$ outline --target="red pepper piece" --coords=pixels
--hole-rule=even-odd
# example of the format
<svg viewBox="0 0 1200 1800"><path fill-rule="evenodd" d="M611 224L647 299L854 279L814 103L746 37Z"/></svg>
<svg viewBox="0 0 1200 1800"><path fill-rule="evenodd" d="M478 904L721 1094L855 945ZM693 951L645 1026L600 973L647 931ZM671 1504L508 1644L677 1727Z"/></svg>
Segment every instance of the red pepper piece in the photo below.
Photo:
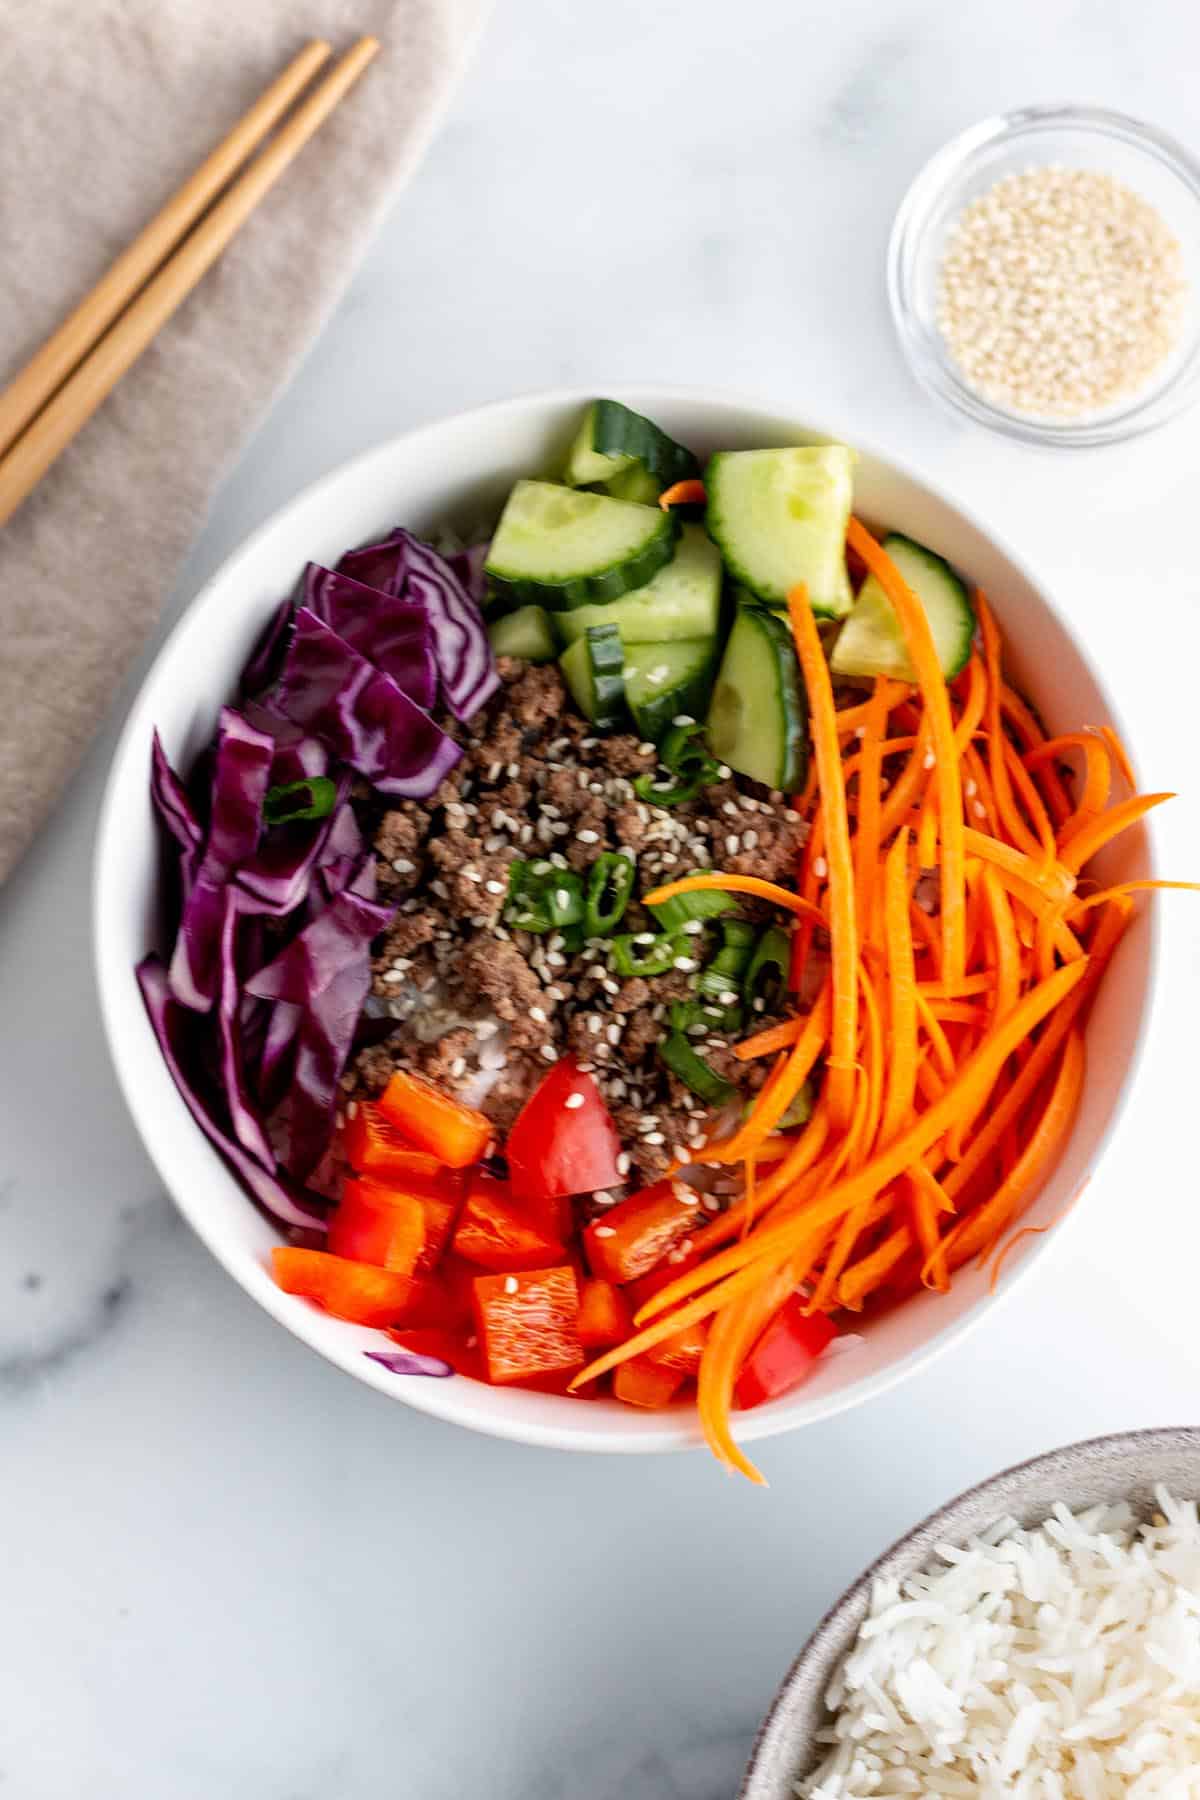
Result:
<svg viewBox="0 0 1200 1800"><path fill-rule="evenodd" d="M526 1212L516 1206L508 1183L480 1174L473 1178L454 1234L453 1247L457 1256L491 1270L504 1272L560 1264L565 1254L562 1242L546 1235Z"/></svg>
<svg viewBox="0 0 1200 1800"><path fill-rule="evenodd" d="M329 1313L352 1322L377 1327L398 1324L420 1312L422 1304L430 1299L429 1285L403 1275L323 1251L280 1246L271 1251L274 1279L284 1291L316 1301Z"/></svg>
<svg viewBox="0 0 1200 1800"><path fill-rule="evenodd" d="M633 1332L632 1316L626 1298L615 1285L603 1279L590 1278L583 1281L580 1293L580 1307L577 1330L580 1343L589 1348L606 1348L622 1342Z"/></svg>
<svg viewBox="0 0 1200 1800"><path fill-rule="evenodd" d="M514 1121L505 1149L515 1195L523 1205L621 1186L618 1164L621 1139L593 1078L565 1056L552 1067Z"/></svg>
<svg viewBox="0 0 1200 1800"><path fill-rule="evenodd" d="M683 1384L685 1378L683 1374L650 1361L648 1357L641 1356L632 1358L618 1367L613 1376L613 1395L627 1404L644 1409L659 1409L668 1405Z"/></svg>
<svg viewBox="0 0 1200 1800"><path fill-rule="evenodd" d="M330 1252L353 1261L369 1263L402 1275L415 1275L426 1245L426 1214L420 1198L393 1190L367 1178L350 1178L344 1183L341 1201L330 1221L328 1240Z"/></svg>
<svg viewBox="0 0 1200 1800"><path fill-rule="evenodd" d="M373 1103L360 1101L355 1104L354 1116L347 1119L343 1134L343 1147L346 1159L354 1173L369 1176L408 1193L436 1197L449 1195L461 1181L459 1174L445 1166L437 1157L417 1148Z"/></svg>
<svg viewBox="0 0 1200 1800"><path fill-rule="evenodd" d="M488 1381L500 1385L547 1377L578 1368L585 1358L577 1334L579 1303L575 1272L568 1264L557 1267L478 1277L473 1284L474 1312Z"/></svg>
<svg viewBox="0 0 1200 1800"><path fill-rule="evenodd" d="M420 1077L397 1070L377 1103L379 1112L416 1147L429 1153L450 1169L459 1169L481 1160L494 1134L492 1125L482 1113L465 1105Z"/></svg>
<svg viewBox="0 0 1200 1800"><path fill-rule="evenodd" d="M818 1313L806 1318L803 1309L808 1303L805 1297L797 1294L789 1298L766 1327L749 1353L738 1376L735 1391L737 1405L746 1410L791 1390L807 1377L817 1359L837 1333L826 1315Z"/></svg>
<svg viewBox="0 0 1200 1800"><path fill-rule="evenodd" d="M680 1250L703 1216L701 1197L681 1181L665 1180L632 1194L612 1208L584 1231L584 1244L592 1273L617 1283L629 1282L649 1274L669 1253ZM680 1272L681 1264L672 1265L672 1277Z"/></svg>
<svg viewBox="0 0 1200 1800"><path fill-rule="evenodd" d="M405 1326L390 1330L388 1334L398 1345L416 1352L442 1358L452 1366L457 1373L482 1381L484 1377L483 1361L476 1342L471 1341L473 1334L440 1326Z"/></svg>

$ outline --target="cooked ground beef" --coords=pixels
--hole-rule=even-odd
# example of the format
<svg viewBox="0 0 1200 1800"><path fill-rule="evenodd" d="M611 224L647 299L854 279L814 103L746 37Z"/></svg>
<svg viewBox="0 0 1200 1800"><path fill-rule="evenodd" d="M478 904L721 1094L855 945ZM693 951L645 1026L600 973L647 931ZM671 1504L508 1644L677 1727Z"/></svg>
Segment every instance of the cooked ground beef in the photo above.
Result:
<svg viewBox="0 0 1200 1800"><path fill-rule="evenodd" d="M424 806L407 803L378 817L374 833L381 891L401 908L373 963L373 1009L398 1019L395 1035L361 1053L345 1079L347 1091L378 1092L396 1067L419 1071L481 1106L503 1132L550 1063L568 1050L594 1071L632 1158L631 1179L653 1179L673 1156L704 1141L706 1108L662 1066L657 1053L671 1003L693 993L694 971L676 968L661 977L620 980L612 972L603 939L570 955L561 936L513 931L502 923L512 861L541 859L583 875L601 852L625 850L637 861L637 892L702 867L715 866L772 880L789 880L806 828L780 798L730 775L690 804L667 810L638 800L632 779L657 767L655 751L630 736L597 737L572 710L557 666L500 659L501 688L483 712L459 731L465 758ZM747 1090L763 1078L760 1065L736 1065L723 1042L700 1040L698 1047L722 1073L732 1070ZM635 903L620 928L635 931L651 923ZM767 910L751 904L746 916L764 918Z"/></svg>

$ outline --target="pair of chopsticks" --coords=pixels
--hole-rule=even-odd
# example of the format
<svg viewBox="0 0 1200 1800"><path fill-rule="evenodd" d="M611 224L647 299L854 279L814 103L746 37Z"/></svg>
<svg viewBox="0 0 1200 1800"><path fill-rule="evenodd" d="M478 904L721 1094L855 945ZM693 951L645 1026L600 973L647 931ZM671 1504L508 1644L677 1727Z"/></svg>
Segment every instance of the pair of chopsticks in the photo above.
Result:
<svg viewBox="0 0 1200 1800"><path fill-rule="evenodd" d="M309 43L115 262L102 278L0 396L0 527L11 516L213 264L255 208L349 90L380 47L377 39L364 37L345 54L281 125L286 114L333 52L321 39ZM277 126L281 127L256 157L252 155Z"/></svg>

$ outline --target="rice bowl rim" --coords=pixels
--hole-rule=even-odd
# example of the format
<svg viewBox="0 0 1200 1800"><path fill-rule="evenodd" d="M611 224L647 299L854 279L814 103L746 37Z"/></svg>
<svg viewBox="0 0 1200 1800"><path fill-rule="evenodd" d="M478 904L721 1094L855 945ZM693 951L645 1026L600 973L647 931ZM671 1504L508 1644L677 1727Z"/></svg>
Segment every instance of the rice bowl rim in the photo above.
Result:
<svg viewBox="0 0 1200 1800"><path fill-rule="evenodd" d="M737 1800L793 1800L794 1784L813 1769L817 1760L816 1730L829 1720L824 1698L834 1671L850 1650L869 1609L874 1583L888 1579L900 1581L926 1567L944 1541L959 1545L1003 1516L1012 1515L1021 1527L1034 1527L1048 1518L1056 1500L1075 1511L1093 1504L1126 1501L1143 1517L1150 1513L1155 1486L1164 1485L1181 1499L1200 1499L1200 1427L1180 1426L1121 1432L1068 1444L1009 1467L963 1491L923 1519L881 1553L824 1614L789 1669L758 1732Z"/></svg>

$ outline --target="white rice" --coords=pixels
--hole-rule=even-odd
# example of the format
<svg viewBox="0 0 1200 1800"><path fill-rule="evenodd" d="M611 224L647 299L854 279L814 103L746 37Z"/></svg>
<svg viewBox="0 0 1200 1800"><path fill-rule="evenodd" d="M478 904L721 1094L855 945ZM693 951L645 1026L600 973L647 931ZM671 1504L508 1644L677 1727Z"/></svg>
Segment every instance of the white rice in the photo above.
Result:
<svg viewBox="0 0 1200 1800"><path fill-rule="evenodd" d="M828 1753L818 1770L796 1787L803 1800L873 1800L883 1796L1018 1797L1022 1800L1188 1800L1200 1796L1200 1527L1196 1508L1157 1488L1157 1521L1141 1526L1129 1506L1099 1506L1074 1515L1060 1503L1042 1526L1026 1531L1007 1518L963 1548L938 1546L939 1565L903 1582L877 1582L868 1616L827 1694L832 1722L819 1736Z"/></svg>

